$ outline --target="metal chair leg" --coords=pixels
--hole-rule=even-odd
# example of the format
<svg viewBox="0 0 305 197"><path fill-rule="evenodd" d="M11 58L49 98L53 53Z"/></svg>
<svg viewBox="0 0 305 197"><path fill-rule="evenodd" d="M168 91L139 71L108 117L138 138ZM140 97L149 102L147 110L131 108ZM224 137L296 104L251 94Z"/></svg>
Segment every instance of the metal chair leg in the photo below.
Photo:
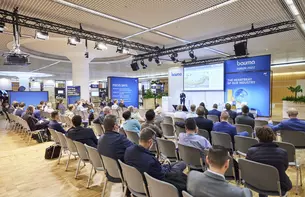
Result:
<svg viewBox="0 0 305 197"><path fill-rule="evenodd" d="M61 149L60 154L58 158L58 163L57 163L59 166L62 155L62 151Z"/></svg>
<svg viewBox="0 0 305 197"><path fill-rule="evenodd" d="M127 186L123 186L124 188L123 193L123 197L126 197L127 191Z"/></svg>
<svg viewBox="0 0 305 197"><path fill-rule="evenodd" d="M106 192L107 184L108 181L106 177L106 181L105 181L102 193L101 197L104 197Z"/></svg>
<svg viewBox="0 0 305 197"><path fill-rule="evenodd" d="M77 177L80 165L81 161L81 159L79 159L78 165L76 170L75 179L77 179Z"/></svg>
<svg viewBox="0 0 305 197"><path fill-rule="evenodd" d="M298 165L296 165L296 169L297 173L296 178L296 195L300 194L299 193L299 179L298 181L299 177L299 169Z"/></svg>
<svg viewBox="0 0 305 197"><path fill-rule="evenodd" d="M66 165L65 171L67 171L68 168L71 155L71 153L70 151Z"/></svg>
<svg viewBox="0 0 305 197"><path fill-rule="evenodd" d="M88 190L89 188L90 182L92 177L93 165L92 165L90 174L88 179L87 188Z"/></svg>

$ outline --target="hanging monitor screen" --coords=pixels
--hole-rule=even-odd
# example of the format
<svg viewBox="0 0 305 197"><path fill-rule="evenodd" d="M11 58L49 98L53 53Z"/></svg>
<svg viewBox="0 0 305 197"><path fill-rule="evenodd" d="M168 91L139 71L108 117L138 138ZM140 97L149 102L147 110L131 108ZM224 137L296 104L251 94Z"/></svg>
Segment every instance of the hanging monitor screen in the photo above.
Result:
<svg viewBox="0 0 305 197"><path fill-rule="evenodd" d="M184 90L187 91L206 91L219 90L223 90L224 88L224 67L223 63L219 63L221 64L206 65L190 67L184 67Z"/></svg>

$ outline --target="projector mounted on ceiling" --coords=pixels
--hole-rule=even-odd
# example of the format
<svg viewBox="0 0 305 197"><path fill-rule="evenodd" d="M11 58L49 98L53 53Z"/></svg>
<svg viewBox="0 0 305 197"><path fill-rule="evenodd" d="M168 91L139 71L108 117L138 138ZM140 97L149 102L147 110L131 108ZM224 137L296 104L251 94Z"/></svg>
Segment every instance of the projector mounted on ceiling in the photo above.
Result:
<svg viewBox="0 0 305 197"><path fill-rule="evenodd" d="M5 57L4 61L4 65L11 65L26 66L30 64L29 55L25 54L20 54L11 52L3 55Z"/></svg>

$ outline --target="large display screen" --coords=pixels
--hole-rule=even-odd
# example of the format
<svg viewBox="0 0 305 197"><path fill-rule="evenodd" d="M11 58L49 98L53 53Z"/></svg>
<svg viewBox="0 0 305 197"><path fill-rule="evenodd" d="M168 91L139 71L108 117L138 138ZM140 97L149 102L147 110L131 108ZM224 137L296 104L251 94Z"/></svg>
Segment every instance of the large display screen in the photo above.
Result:
<svg viewBox="0 0 305 197"><path fill-rule="evenodd" d="M11 91L13 92L9 92L9 99L11 104L13 101L24 102L26 105L26 107L30 105L32 105L37 106L40 102L41 101L48 101L48 92L44 91L33 91L15 92Z"/></svg>
<svg viewBox="0 0 305 197"><path fill-rule="evenodd" d="M219 64L208 65L189 67L184 67L184 91L206 91L219 90L223 90L224 88L224 67L223 62Z"/></svg>

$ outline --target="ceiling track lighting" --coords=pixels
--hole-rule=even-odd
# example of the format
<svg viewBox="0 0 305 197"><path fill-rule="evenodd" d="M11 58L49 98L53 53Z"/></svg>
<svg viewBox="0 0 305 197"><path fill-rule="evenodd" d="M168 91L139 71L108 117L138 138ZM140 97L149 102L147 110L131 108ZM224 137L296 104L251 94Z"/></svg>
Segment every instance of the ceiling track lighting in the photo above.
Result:
<svg viewBox="0 0 305 197"><path fill-rule="evenodd" d="M147 64L145 64L144 60L141 60L140 64L141 63L143 69L146 69L148 67Z"/></svg>
<svg viewBox="0 0 305 197"><path fill-rule="evenodd" d="M195 55L193 50L190 50L189 53L189 55L192 60L192 61L196 61L197 59L197 57Z"/></svg>
<svg viewBox="0 0 305 197"><path fill-rule="evenodd" d="M35 39L44 40L48 40L49 39L49 35L48 32L43 31L39 31L37 30L35 35Z"/></svg>
<svg viewBox="0 0 305 197"><path fill-rule="evenodd" d="M137 62L135 61L134 61L131 63L131 67L133 71L135 71L139 70L139 66Z"/></svg>
<svg viewBox="0 0 305 197"><path fill-rule="evenodd" d="M179 62L178 58L177 60L178 54L179 53L175 52L173 53L169 56L171 60L175 63Z"/></svg>
<svg viewBox="0 0 305 197"><path fill-rule="evenodd" d="M69 37L68 40L68 44L71 45L76 46L76 45L81 43L81 42L80 38L76 37Z"/></svg>
<svg viewBox="0 0 305 197"><path fill-rule="evenodd" d="M5 23L0 23L0 33L3 33L5 28Z"/></svg>
<svg viewBox="0 0 305 197"><path fill-rule="evenodd" d="M159 67L161 64L161 60L160 62L159 57L155 57L155 62Z"/></svg>
<svg viewBox="0 0 305 197"><path fill-rule="evenodd" d="M94 49L101 50L107 50L108 48L105 43L101 42L95 42L95 46Z"/></svg>

